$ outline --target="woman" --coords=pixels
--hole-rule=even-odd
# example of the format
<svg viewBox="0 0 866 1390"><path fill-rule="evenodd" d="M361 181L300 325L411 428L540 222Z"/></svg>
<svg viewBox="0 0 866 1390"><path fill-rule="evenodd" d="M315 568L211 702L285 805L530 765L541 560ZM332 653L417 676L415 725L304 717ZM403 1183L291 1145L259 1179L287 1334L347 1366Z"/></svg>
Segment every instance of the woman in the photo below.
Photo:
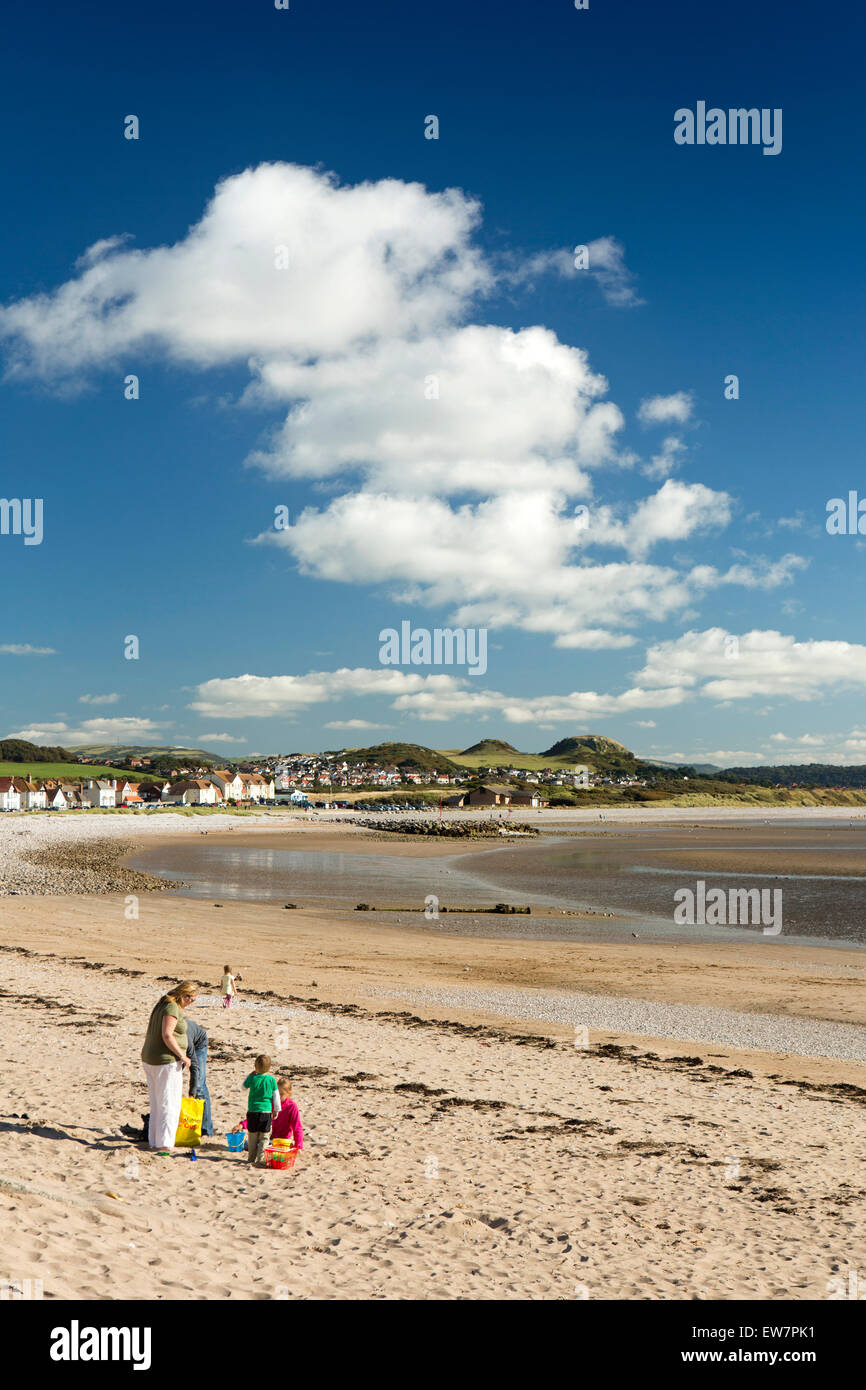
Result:
<svg viewBox="0 0 866 1390"><path fill-rule="evenodd" d="M191 1065L187 1052L187 1025L183 1010L195 1001L197 990L195 983L188 980L178 984L158 1001L151 1012L141 1058L148 1082L150 1109L148 1136L149 1147L164 1155L173 1151L182 1103L184 1070Z"/></svg>

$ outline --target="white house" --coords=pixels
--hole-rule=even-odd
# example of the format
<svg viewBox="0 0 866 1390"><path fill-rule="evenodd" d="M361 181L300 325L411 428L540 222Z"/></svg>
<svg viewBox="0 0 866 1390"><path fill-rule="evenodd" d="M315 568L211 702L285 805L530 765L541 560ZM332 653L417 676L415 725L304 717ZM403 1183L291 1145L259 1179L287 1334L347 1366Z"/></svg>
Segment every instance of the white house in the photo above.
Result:
<svg viewBox="0 0 866 1390"><path fill-rule="evenodd" d="M240 775L243 785L243 798L255 802L260 802L266 800L273 800L275 796L275 789L273 779L265 779L262 775L254 773ZM320 782L323 780L320 775Z"/></svg>
<svg viewBox="0 0 866 1390"><path fill-rule="evenodd" d="M208 779L208 781L217 787L221 796L224 801L234 800L238 801L244 799L244 785L243 780L239 774L230 772L224 769L213 770Z"/></svg>
<svg viewBox="0 0 866 1390"><path fill-rule="evenodd" d="M60 790L66 802L66 808L78 808L88 803L82 802L81 788L79 785L67 784L62 784Z"/></svg>
<svg viewBox="0 0 866 1390"><path fill-rule="evenodd" d="M188 805L215 805L219 798L218 788L212 783L203 779L189 779L172 784L169 790L167 801Z"/></svg>
<svg viewBox="0 0 866 1390"><path fill-rule="evenodd" d="M111 782L101 779L89 779L82 788L81 793L82 801L96 808L113 808L115 804L115 789Z"/></svg>
<svg viewBox="0 0 866 1390"><path fill-rule="evenodd" d="M20 809L20 794L15 784L14 779L8 777L0 778L0 810L5 810L16 811Z"/></svg>
<svg viewBox="0 0 866 1390"><path fill-rule="evenodd" d="M64 810L68 808L69 802L61 785L47 789L45 793L46 799L46 808L56 810Z"/></svg>
<svg viewBox="0 0 866 1390"><path fill-rule="evenodd" d="M587 789L590 785L590 769L588 765L575 765L572 771L572 786L576 788L582 787Z"/></svg>
<svg viewBox="0 0 866 1390"><path fill-rule="evenodd" d="M46 796L42 787L27 779L14 779L14 784L19 793L21 809L46 809Z"/></svg>

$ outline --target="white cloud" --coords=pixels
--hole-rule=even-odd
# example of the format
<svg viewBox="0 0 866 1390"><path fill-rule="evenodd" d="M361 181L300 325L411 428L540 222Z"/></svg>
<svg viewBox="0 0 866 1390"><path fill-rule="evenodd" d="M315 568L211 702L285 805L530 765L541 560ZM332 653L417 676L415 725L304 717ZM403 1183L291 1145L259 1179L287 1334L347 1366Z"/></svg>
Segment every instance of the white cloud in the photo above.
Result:
<svg viewBox="0 0 866 1390"><path fill-rule="evenodd" d="M290 164L265 164L221 181L201 220L177 244L138 251L110 237L89 250L80 274L52 293L33 295L0 311L0 333L11 341L13 372L34 372L51 377L127 358L129 350L161 348L176 360L202 367L223 364L253 356L305 358L347 351L348 346L380 337L410 337L446 325L462 312L468 298L491 283L491 275L470 239L479 215L477 204L457 190L431 194L422 185L393 179L342 187L334 176ZM275 269L275 248L288 247L289 269Z"/></svg>
<svg viewBox="0 0 866 1390"><path fill-rule="evenodd" d="M637 295L634 275L626 265L624 246L614 236L605 236L582 244L586 246L588 265L579 269L575 264L575 248L567 250L563 248L539 252L519 262L517 266L504 274L503 278L514 284L532 283L539 276L549 273L555 273L570 279L588 275L594 279L607 302L616 307L637 307L646 302Z"/></svg>
<svg viewBox="0 0 866 1390"><path fill-rule="evenodd" d="M712 762L723 767L730 766L745 766L767 761L762 753L746 750L727 750L717 749L697 756L694 761L703 762Z"/></svg>
<svg viewBox="0 0 866 1390"><path fill-rule="evenodd" d="M691 631L671 641L656 644L649 649L646 663L636 679L648 687L676 685L716 699L742 699L758 696L784 697L807 701L833 689L866 687L866 646L840 641L809 640L803 643L773 630L755 630L735 638L737 646L732 647L728 631L717 627L701 632Z"/></svg>
<svg viewBox="0 0 866 1390"><path fill-rule="evenodd" d="M27 656L25 655L45 655L56 654L56 650L49 647L39 647L28 644L0 644L0 654Z"/></svg>
<svg viewBox="0 0 866 1390"><path fill-rule="evenodd" d="M390 586L393 596L407 603L453 606L449 620L463 626L520 627L530 632L553 633L559 646L595 649L629 646L634 637L618 630L645 620L659 621L685 609L704 591L728 580L705 566L697 570L694 582L671 567L637 563L592 564L582 553L593 545L621 547L640 556L664 541L679 541L726 524L731 499L702 485L668 480L657 493L637 504L626 521L617 519L609 507L592 510L587 526L578 526L559 495L542 492L513 493L455 509L440 498L421 499L363 492L340 496L322 510L307 508L289 529L264 533L259 540L289 549L304 573L327 580Z"/></svg>
<svg viewBox="0 0 866 1390"><path fill-rule="evenodd" d="M372 722L357 718L355 719L332 721L326 723L324 727L330 729L353 730L383 730L392 726Z"/></svg>
<svg viewBox="0 0 866 1390"><path fill-rule="evenodd" d="M121 698L119 693L110 693L105 695L84 694L79 697L79 702L91 705L108 705L117 703Z"/></svg>
<svg viewBox="0 0 866 1390"><path fill-rule="evenodd" d="M206 743L243 743L247 741L245 737L236 734L224 733L206 733L198 736L202 745Z"/></svg>
<svg viewBox="0 0 866 1390"><path fill-rule="evenodd" d="M866 685L866 647L840 642L813 641L800 643L775 631L754 631L735 638L723 628L712 628L656 644L648 650L644 667L634 676L634 684L618 693L588 690L517 697L495 689L483 688L465 674L423 674L425 668L343 668L337 671L275 676L247 675L209 680L199 685L191 709L222 718L287 716L337 699L372 697L390 700L392 709L425 721L444 721L460 717L479 719L494 716L515 724L591 724L598 719L650 709L673 708L697 696L730 701L763 694L805 701L837 687ZM760 754L717 751L701 755L701 760L721 762L724 757L764 757ZM363 719L331 722L327 727L374 727ZM853 731L847 753L866 743L866 732ZM818 735L802 735L799 746L821 745ZM635 721L638 727L655 728L655 720ZM773 735L770 742L783 742L784 735Z"/></svg>
<svg viewBox="0 0 866 1390"><path fill-rule="evenodd" d="M449 607L449 622L550 634L561 648L614 649L631 646L638 625L682 615L722 583L764 588L791 580L801 560L737 562L725 572L704 564L684 573L675 558L664 565L646 563L653 547L692 539L728 526L734 505L727 493L667 478L684 446L672 435L644 470L664 485L625 509L596 504L588 527L576 526L572 500L593 495L592 469L635 461L618 443L624 416L584 353L541 326L513 330L469 321L481 296L508 278L475 244L480 207L459 189L438 193L393 178L344 187L332 175L288 164L266 164L220 182L200 221L173 245L137 250L122 236L105 237L88 250L68 283L0 308L0 336L6 340L11 374L39 373L52 382L155 353L196 369L241 364L252 376L244 401L284 408L285 420L247 460L275 477L314 479L339 493L324 509L308 507L289 529L257 538L284 547L306 575L353 584L385 585L404 603ZM589 242L590 269L611 303L638 303L621 244L609 235ZM640 409L653 421L687 423L692 398L681 392L646 399ZM535 266L581 274L557 252ZM620 548L626 561L599 563L596 547ZM276 268L275 251L288 248L288 269Z"/></svg>
<svg viewBox="0 0 866 1390"><path fill-rule="evenodd" d="M656 728L656 721L650 720L639 720L637 721L633 721L634 727L645 728Z"/></svg>
<svg viewBox="0 0 866 1390"><path fill-rule="evenodd" d="M569 722L589 723L595 717L651 706L659 708L679 703L684 692L672 689L630 689L617 696L590 691L516 698L498 691L479 688L473 678L383 667L377 669L357 668L326 672L312 672L302 676L244 676L212 679L199 685L191 709L224 718L291 716L299 711L338 699L370 697L390 698L392 709L407 712L422 720L446 720L460 715L481 716L494 713L512 723Z"/></svg>
<svg viewBox="0 0 866 1390"><path fill-rule="evenodd" d="M84 721L76 727L71 727L64 722L48 722L34 725L11 736L38 743L46 741L67 746L88 743L119 743L140 741L141 737L152 733L165 726L149 719L133 717L95 718Z"/></svg>
<svg viewBox="0 0 866 1390"><path fill-rule="evenodd" d="M775 742L790 745L814 746L819 747L823 745L827 742L827 736L821 735L803 735L794 737L778 732L770 736L771 742Z"/></svg>
<svg viewBox="0 0 866 1390"><path fill-rule="evenodd" d="M343 357L301 362L283 358L262 363L246 399L294 402L285 422L264 450L255 451L247 461L278 477L335 477L359 469L372 490L419 495L557 489L569 494L586 495L590 485L584 470L614 458L614 438L625 422L618 406L598 399L608 391L605 379L589 369L585 352L562 344L547 328L535 327L516 332L491 326L472 325L416 341L381 340Z"/></svg>
<svg viewBox="0 0 866 1390"><path fill-rule="evenodd" d="M681 391L667 396L655 396L643 399L638 410L638 418L645 425L676 423L685 425L690 419L693 412L693 398L690 392Z"/></svg>
<svg viewBox="0 0 866 1390"><path fill-rule="evenodd" d="M644 475L653 479L661 479L669 477L679 465L681 455L687 451L685 445L676 436L669 436L664 440L659 452L653 456L649 463L643 465L642 471Z"/></svg>
<svg viewBox="0 0 866 1390"><path fill-rule="evenodd" d="M248 674L236 677L210 679L196 688L197 699L189 706L199 713L226 718L286 716L327 701L349 696L379 695L387 697L418 690L427 685L434 689L450 687L453 677L436 675L425 676L388 667L344 669L331 672L310 672L305 675L259 676Z"/></svg>

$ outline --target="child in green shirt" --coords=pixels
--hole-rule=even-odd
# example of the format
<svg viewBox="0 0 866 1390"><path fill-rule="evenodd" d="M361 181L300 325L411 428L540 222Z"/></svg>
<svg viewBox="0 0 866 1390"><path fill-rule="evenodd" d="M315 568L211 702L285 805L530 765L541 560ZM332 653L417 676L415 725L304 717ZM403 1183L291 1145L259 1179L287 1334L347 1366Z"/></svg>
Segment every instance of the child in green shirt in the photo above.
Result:
<svg viewBox="0 0 866 1390"><path fill-rule="evenodd" d="M262 1166L262 1159L273 1116L279 1113L280 1103L276 1079L270 1072L271 1058L264 1053L255 1058L255 1071L249 1074L242 1085L250 1092L246 1117L248 1150L248 1161L257 1166Z"/></svg>

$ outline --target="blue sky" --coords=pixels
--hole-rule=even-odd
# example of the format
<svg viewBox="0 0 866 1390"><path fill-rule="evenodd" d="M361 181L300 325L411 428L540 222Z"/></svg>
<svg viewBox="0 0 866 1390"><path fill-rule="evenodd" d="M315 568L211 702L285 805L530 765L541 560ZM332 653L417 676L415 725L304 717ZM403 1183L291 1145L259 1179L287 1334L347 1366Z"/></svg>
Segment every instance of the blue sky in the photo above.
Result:
<svg viewBox="0 0 866 1390"><path fill-rule="evenodd" d="M866 761L863 537L826 533L827 500L866 490L860 414L863 354L861 12L735 3L711 14L688 4L444 4L246 3L46 6L8 18L4 121L1 318L3 497L44 499L42 544L0 534L0 729L44 742L174 742L243 752L333 747L395 739L455 748L489 736L535 751L573 732L605 733L646 754L717 762ZM487 671L379 664L379 631L405 622L488 630ZM707 106L782 109L783 149L675 144L674 111ZM139 376L140 399L123 398L127 374ZM124 139L126 115L139 116L139 140ZM138 660L123 658L128 634L140 640ZM575 246L588 246L589 267L574 269ZM291 524L275 532L274 508L283 505ZM438 140L424 138L428 115L439 117ZM728 374L739 377L739 399L724 396Z"/></svg>

